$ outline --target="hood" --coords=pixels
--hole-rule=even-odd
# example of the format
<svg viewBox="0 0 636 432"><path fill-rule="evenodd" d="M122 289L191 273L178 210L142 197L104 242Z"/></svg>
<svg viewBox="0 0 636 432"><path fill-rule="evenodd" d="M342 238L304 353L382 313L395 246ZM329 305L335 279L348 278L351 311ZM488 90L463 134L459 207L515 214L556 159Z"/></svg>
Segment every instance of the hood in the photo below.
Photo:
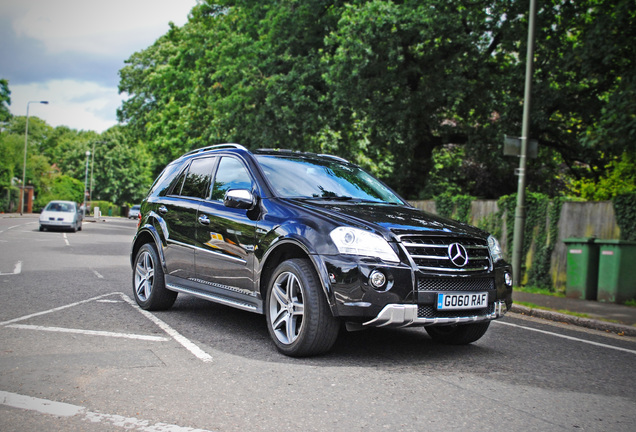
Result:
<svg viewBox="0 0 636 432"><path fill-rule="evenodd" d="M403 234L409 232L415 232L437 234L454 234L482 238L488 237L486 233L479 229L466 224L439 216L411 207L378 203L342 202L327 201L300 200L296 202L302 206L319 212L330 218L354 225L365 226L382 233L388 238L392 237L390 233L397 234Z"/></svg>

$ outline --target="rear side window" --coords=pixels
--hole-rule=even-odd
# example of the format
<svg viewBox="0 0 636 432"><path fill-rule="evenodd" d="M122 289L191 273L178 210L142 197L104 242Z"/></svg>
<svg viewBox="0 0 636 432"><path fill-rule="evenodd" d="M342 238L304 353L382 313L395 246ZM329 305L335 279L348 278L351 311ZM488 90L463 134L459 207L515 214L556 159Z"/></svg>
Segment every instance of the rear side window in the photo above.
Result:
<svg viewBox="0 0 636 432"><path fill-rule="evenodd" d="M223 157L220 162L214 182L212 193L212 200L223 201L226 191L233 189L252 189L252 180L245 166L237 159L229 157Z"/></svg>
<svg viewBox="0 0 636 432"><path fill-rule="evenodd" d="M167 166L153 184L149 193L150 196L166 196L175 177L177 175L180 168L179 164L174 163Z"/></svg>
<svg viewBox="0 0 636 432"><path fill-rule="evenodd" d="M180 195L204 199L208 196L209 185L215 160L214 156L205 158L194 159L191 163L183 184Z"/></svg>

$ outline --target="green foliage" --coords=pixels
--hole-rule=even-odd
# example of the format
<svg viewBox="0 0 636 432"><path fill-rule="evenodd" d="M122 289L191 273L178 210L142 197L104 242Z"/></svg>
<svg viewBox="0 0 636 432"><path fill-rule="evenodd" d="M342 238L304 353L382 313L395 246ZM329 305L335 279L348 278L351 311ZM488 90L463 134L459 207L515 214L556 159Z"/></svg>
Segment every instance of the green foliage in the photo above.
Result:
<svg viewBox="0 0 636 432"><path fill-rule="evenodd" d="M99 207L102 216L123 216L121 207L113 203L108 201L97 200L92 202L91 209L93 212L95 208Z"/></svg>
<svg viewBox="0 0 636 432"><path fill-rule="evenodd" d="M55 175L50 183L43 187L34 202L34 209L40 209L46 206L47 203L52 200L63 200L74 201L81 204L83 201L84 183L78 180L65 175Z"/></svg>
<svg viewBox="0 0 636 432"><path fill-rule="evenodd" d="M613 200L613 204L617 222L620 228L621 238L623 240L636 241L636 191L624 194L615 196Z"/></svg>
<svg viewBox="0 0 636 432"><path fill-rule="evenodd" d="M127 202L139 202L146 194L153 180L151 175L152 159L143 145L131 145L130 138L122 128L115 126L102 134L102 141L95 144L95 153L93 174L94 178L94 186L92 196L93 200L105 200L122 205Z"/></svg>
<svg viewBox="0 0 636 432"><path fill-rule="evenodd" d="M527 32L527 2L440 0L421 1L361 0L346 2L319 0L267 2L222 0L200 2L192 11L190 21L180 28L174 26L151 46L131 56L121 73L120 90L130 95L119 111L119 118L126 125L131 143L142 144L153 157L152 173L156 175L167 162L187 150L209 144L232 141L251 147L275 147L334 153L361 164L408 198L437 196L445 192L492 198L515 192L515 158L502 156L503 135L520 132L525 66L523 62ZM636 126L633 107L636 89L634 44L624 42L634 38L634 6L629 0L589 0L566 2L553 0L538 4L532 135L540 139L539 158L528 166L528 190L557 197L572 176L597 182L609 163L633 143ZM585 166L599 167L591 177L585 173Z"/></svg>
<svg viewBox="0 0 636 432"><path fill-rule="evenodd" d="M596 177L585 177L578 180L572 180L569 186L569 192L575 196L579 196L585 200L597 201L604 200L609 200L619 195L636 192L636 151L632 153L625 152L619 157L612 158L602 169L589 169L588 174L595 172L597 173Z"/></svg>
<svg viewBox="0 0 636 432"><path fill-rule="evenodd" d="M445 193L436 197L435 200L437 212L442 216L454 219L466 223L470 223L471 217L471 207L472 201L476 198L466 195L454 195L449 193Z"/></svg>
<svg viewBox="0 0 636 432"><path fill-rule="evenodd" d="M9 89L8 81L5 79L0 79L0 123L9 121L12 116L10 112L8 106L12 103L10 98L11 92Z"/></svg>
<svg viewBox="0 0 636 432"><path fill-rule="evenodd" d="M526 215L524 226L521 269L522 275L520 279L530 286L545 287L553 291L552 277L550 272L552 252L558 240L558 223L564 199L559 197L552 200L546 195L532 192L527 194L525 203ZM508 243L508 254L512 255L514 248L514 229L517 194L500 197L498 204L498 218L505 215ZM534 242L534 252L530 259L530 268L527 268L528 255Z"/></svg>

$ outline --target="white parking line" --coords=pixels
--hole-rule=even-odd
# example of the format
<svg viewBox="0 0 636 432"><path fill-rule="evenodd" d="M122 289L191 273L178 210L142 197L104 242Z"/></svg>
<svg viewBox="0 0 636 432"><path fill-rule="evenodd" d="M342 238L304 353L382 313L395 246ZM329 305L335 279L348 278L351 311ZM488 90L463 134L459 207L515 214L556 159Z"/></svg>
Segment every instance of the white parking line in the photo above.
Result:
<svg viewBox="0 0 636 432"><path fill-rule="evenodd" d="M104 277L104 276L100 274L100 273L93 269L91 269L93 273L94 273L97 278L103 279Z"/></svg>
<svg viewBox="0 0 636 432"><path fill-rule="evenodd" d="M121 293L115 292L111 293L98 296L85 300L62 306L44 311L31 314L13 319L2 322L0 322L0 326L2 326L29 319L35 317L48 314L62 310L82 304L97 300L101 298Z"/></svg>
<svg viewBox="0 0 636 432"><path fill-rule="evenodd" d="M7 406L60 417L73 417L77 416L79 420L86 421L92 423L104 423L108 425L128 430L135 430L145 432L211 432L203 429L197 429L170 424L162 423L156 423L152 426L148 420L139 419L132 417L125 417L118 415L100 413L89 411L85 407L12 393L4 391L0 391L0 404Z"/></svg>
<svg viewBox="0 0 636 432"><path fill-rule="evenodd" d="M135 308L150 320L154 322L158 326L165 332L198 358L204 362L212 362L212 357L188 339L183 336L167 324L149 312L140 308L131 298L120 292L121 297L128 303Z"/></svg>
<svg viewBox="0 0 636 432"><path fill-rule="evenodd" d="M6 326L35 317L48 314L90 302L97 301L109 296L118 295L123 300L137 310L163 330L167 334L198 358L204 362L210 362L214 359L195 344L164 322L151 313L142 309L129 297L125 294L120 292L113 292L63 306L44 311L35 313L5 321L0 323L0 326Z"/></svg>
<svg viewBox="0 0 636 432"><path fill-rule="evenodd" d="M19 261L15 264L14 271L11 273L4 273L0 272L0 276L9 275L16 275L21 273L22 266L22 262L20 261Z"/></svg>
<svg viewBox="0 0 636 432"><path fill-rule="evenodd" d="M495 321L496 324L501 324L524 329L557 337L574 341L585 343L592 345L599 346L604 348L608 348L629 353L636 354L636 350L632 350L624 348L596 342L578 338L561 334L538 329L524 326L502 321Z"/></svg>
<svg viewBox="0 0 636 432"><path fill-rule="evenodd" d="M166 341L170 340L164 337L146 335L130 334L112 332L89 330L64 328L56 327L49 327L33 325L15 324L6 325L6 327L10 328L35 330L53 332L68 333L81 334L95 336L101 336L132 339L151 341Z"/></svg>

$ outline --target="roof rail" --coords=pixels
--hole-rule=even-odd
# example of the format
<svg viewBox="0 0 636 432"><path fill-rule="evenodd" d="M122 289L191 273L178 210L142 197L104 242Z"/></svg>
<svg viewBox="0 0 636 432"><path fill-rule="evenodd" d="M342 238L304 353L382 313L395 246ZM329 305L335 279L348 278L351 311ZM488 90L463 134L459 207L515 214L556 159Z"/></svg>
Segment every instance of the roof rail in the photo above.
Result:
<svg viewBox="0 0 636 432"><path fill-rule="evenodd" d="M344 158L335 155L327 154L318 154L310 152L306 152L297 150L284 149L272 148L262 148L257 150L258 151L268 152L266 151L281 152L301 155L305 155L323 157L335 160L346 163L352 163Z"/></svg>
<svg viewBox="0 0 636 432"><path fill-rule="evenodd" d="M198 149L193 150L184 154L183 156L186 156L199 153L202 152L217 149L221 149L228 148L239 149L247 151L249 150L243 146L239 144L231 143L224 143L226 144L221 144L203 147Z"/></svg>
<svg viewBox="0 0 636 432"><path fill-rule="evenodd" d="M318 154L318 156L334 159L342 162L349 163L351 162L346 159L335 155L327 154Z"/></svg>

